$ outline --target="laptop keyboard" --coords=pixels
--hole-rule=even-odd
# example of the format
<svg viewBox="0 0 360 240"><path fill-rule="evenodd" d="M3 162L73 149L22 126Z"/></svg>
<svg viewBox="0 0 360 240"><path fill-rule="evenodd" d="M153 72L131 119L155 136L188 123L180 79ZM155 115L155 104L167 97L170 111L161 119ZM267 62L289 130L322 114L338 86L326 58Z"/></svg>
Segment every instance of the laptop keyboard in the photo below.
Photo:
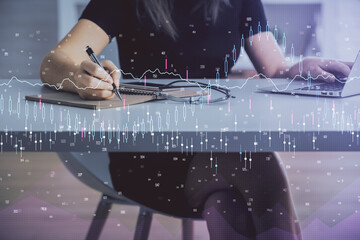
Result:
<svg viewBox="0 0 360 240"><path fill-rule="evenodd" d="M311 85L309 88L308 86L296 89L294 90L305 90L322 91L339 91L343 89L344 85L344 83L336 82L334 83L324 83L315 85Z"/></svg>

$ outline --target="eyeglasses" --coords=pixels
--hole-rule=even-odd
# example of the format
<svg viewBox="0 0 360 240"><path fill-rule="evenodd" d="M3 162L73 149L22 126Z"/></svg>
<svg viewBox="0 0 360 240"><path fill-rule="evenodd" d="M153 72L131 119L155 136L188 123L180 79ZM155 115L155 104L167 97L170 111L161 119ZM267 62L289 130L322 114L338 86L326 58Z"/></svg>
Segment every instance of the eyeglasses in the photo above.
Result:
<svg viewBox="0 0 360 240"><path fill-rule="evenodd" d="M181 80L177 80L165 85L159 87L159 91L153 93L159 98L173 101L186 103L193 104L214 103L228 100L230 98L236 98L230 94L230 90L220 86L216 85L206 84L201 82L195 81ZM167 93L162 90L174 88L192 88L201 89L200 96L184 97L177 97L173 96ZM220 94L220 96L216 95Z"/></svg>

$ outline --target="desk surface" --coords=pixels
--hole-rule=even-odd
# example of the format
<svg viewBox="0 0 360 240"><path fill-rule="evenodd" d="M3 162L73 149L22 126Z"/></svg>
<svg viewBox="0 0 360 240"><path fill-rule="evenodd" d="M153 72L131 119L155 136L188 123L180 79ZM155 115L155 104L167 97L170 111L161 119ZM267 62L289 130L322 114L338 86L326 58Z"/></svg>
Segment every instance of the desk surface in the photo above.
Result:
<svg viewBox="0 0 360 240"><path fill-rule="evenodd" d="M170 101L157 101L136 105L104 110L92 110L35 102L25 101L25 95L42 94L53 91L42 86L39 80L30 81L26 83L15 80L0 80L0 115L2 119L0 129L3 143L7 133L51 133L56 134L63 133L75 135L81 137L93 137L99 134L101 142L104 138L124 139L126 143L131 138L144 139L147 134L160 137L162 142L168 142L180 133L189 137L189 142L183 141L183 147L192 145L190 135L204 135L204 139L209 137L204 134L216 134L218 143L227 140L220 135L230 134L227 141L237 136L241 136L251 140L251 144L257 146L260 137L265 134L267 139L271 140L270 134L281 134L281 145L285 140L287 145L295 145L289 134L324 134L328 135L334 133L349 134L358 139L357 132L360 126L360 96L338 99L265 93L259 92L257 88L272 84L270 80L260 79L246 80L242 79L220 80L219 84L230 88L232 95L237 97L225 102L197 105L187 105ZM274 79L273 82L278 86L288 83L288 80ZM159 139L151 140L159 146ZM291 84L307 84L304 82L297 82ZM261 133L257 139L255 134ZM236 146L237 151L242 148Z"/></svg>

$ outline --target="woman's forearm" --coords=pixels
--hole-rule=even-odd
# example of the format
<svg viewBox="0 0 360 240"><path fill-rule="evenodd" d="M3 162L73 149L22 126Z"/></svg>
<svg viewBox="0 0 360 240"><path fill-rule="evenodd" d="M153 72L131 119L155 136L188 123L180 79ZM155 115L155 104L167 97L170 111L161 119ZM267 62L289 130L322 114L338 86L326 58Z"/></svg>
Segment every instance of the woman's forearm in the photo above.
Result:
<svg viewBox="0 0 360 240"><path fill-rule="evenodd" d="M79 68L79 64L77 64L69 57L65 53L60 50L53 50L47 54L44 58L41 65L40 70L40 75L41 79L45 86L53 88L59 90L59 89L76 93L77 89L74 83L74 75L78 68Z"/></svg>
<svg viewBox="0 0 360 240"><path fill-rule="evenodd" d="M263 77L274 78L286 78L288 75L288 67L286 63L285 59L272 34L271 33L268 37L265 32L260 33L259 32L260 36L256 35L254 37L255 40L251 42L248 38L245 41L245 49L249 57L258 73Z"/></svg>

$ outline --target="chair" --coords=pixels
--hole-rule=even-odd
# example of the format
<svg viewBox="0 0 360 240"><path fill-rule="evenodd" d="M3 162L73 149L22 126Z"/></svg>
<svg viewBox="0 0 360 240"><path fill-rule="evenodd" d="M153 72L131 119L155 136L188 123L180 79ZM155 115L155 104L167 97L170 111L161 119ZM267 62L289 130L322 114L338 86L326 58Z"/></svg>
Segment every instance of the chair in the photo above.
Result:
<svg viewBox="0 0 360 240"><path fill-rule="evenodd" d="M110 211L112 204L121 204L139 206L140 208L135 229L134 240L144 240L148 239L152 220L152 214L157 212L128 199L122 195L120 195L114 190L111 182L111 178L109 174L108 167L109 159L107 153L104 152L87 154L88 153L76 153L62 152L58 154L61 160L68 170L82 182L92 188L102 193L102 194L87 234L86 240L95 240L99 238L102 230ZM182 240L193 240L193 219L182 219ZM98 164L100 158L102 164Z"/></svg>

